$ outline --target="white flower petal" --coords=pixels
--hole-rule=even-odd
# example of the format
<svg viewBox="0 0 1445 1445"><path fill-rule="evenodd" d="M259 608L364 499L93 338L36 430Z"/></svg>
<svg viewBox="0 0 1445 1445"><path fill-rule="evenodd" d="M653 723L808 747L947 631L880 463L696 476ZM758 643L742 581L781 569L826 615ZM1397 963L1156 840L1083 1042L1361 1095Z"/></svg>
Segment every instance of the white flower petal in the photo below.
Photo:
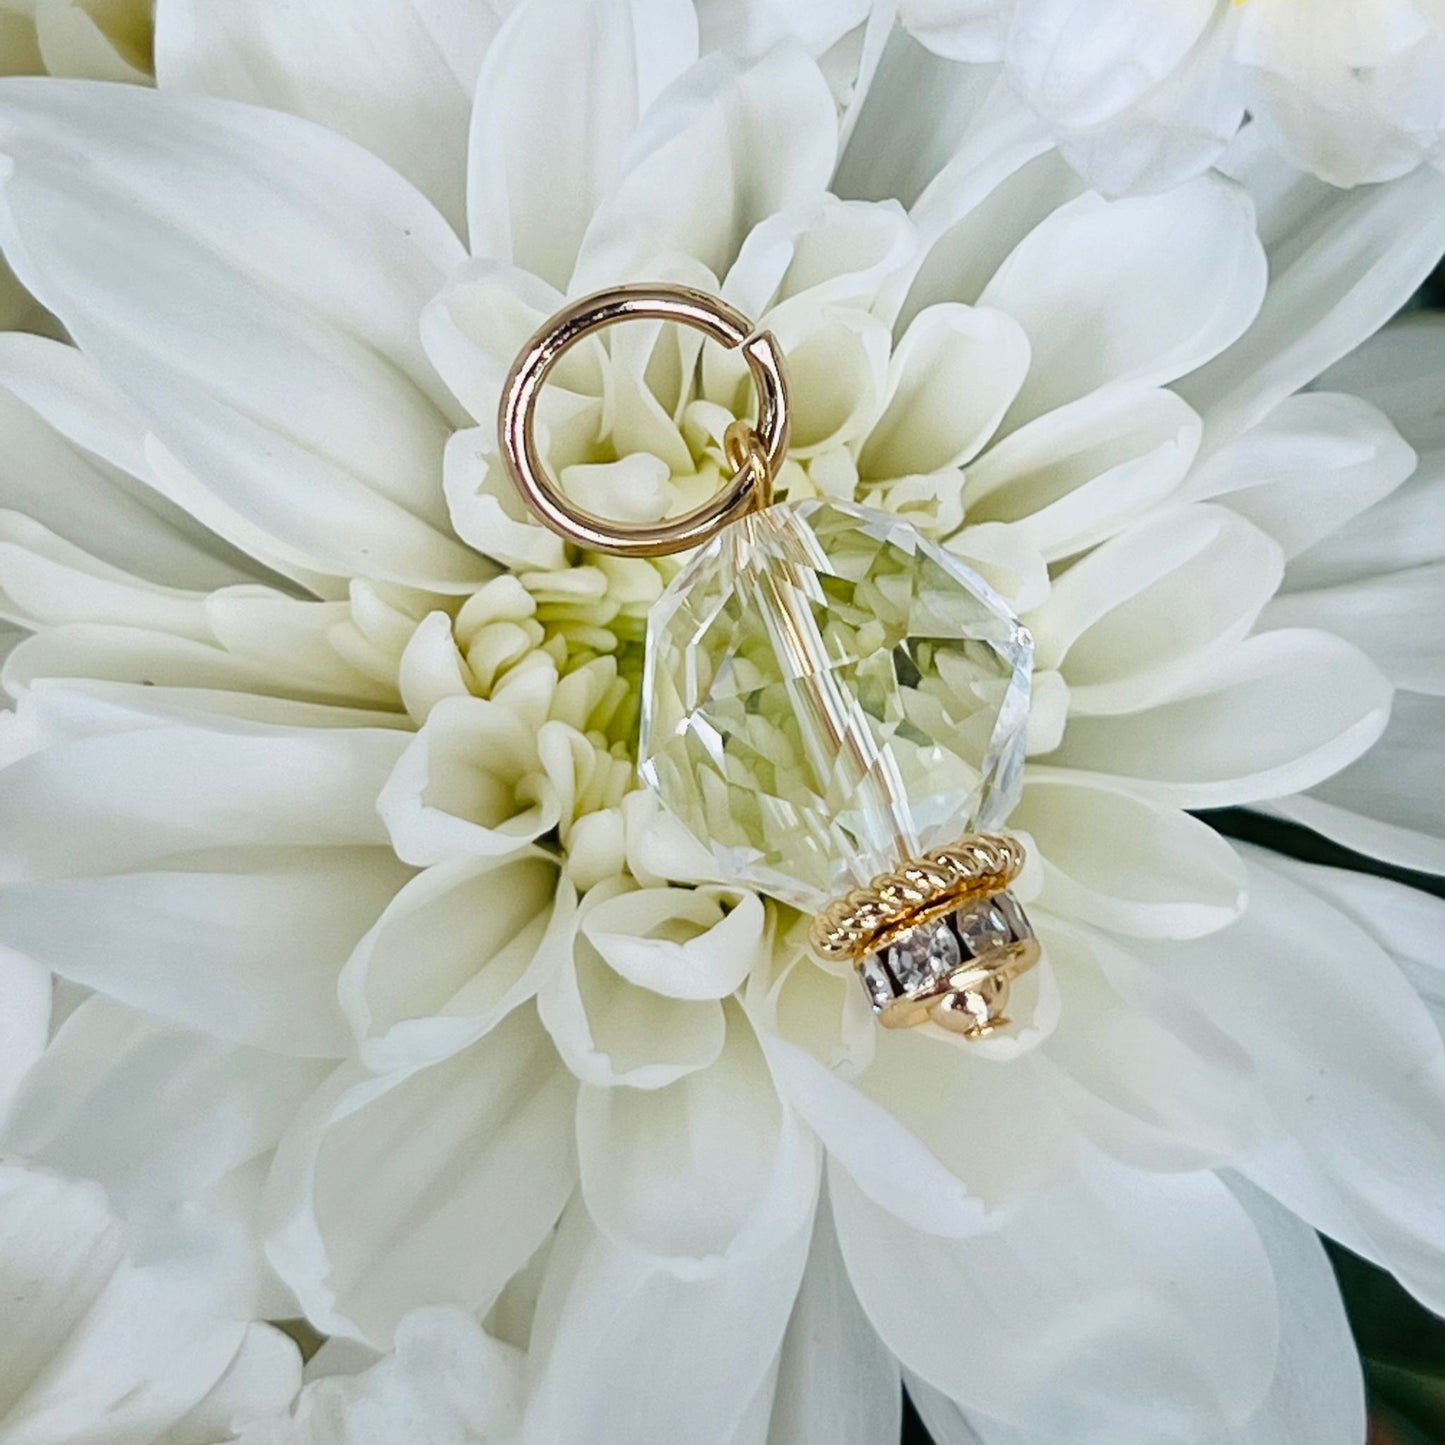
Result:
<svg viewBox="0 0 1445 1445"><path fill-rule="evenodd" d="M490 259L474 258L452 272L446 285L422 313L421 335L429 357L454 394L482 424L481 440L485 451L496 452L495 419L505 379L517 352L563 302L562 292L522 269ZM600 426L601 400L608 354L599 337L582 339L558 364L538 400L539 444L544 452L558 448L558 432L576 423L595 438Z"/></svg>
<svg viewBox="0 0 1445 1445"><path fill-rule="evenodd" d="M1102 540L1179 488L1197 450L1202 428L1193 411L1170 391L1121 386L1096 392L1041 416L1001 439L968 467L965 496L970 522L1002 521L1051 560L1062 559Z"/></svg>
<svg viewBox="0 0 1445 1445"><path fill-rule="evenodd" d="M91 621L166 632L194 638L207 637L203 594L163 587L108 564L65 541L22 512L5 510L0 511L0 613L35 631L48 626Z"/></svg>
<svg viewBox="0 0 1445 1445"><path fill-rule="evenodd" d="M1189 0L1154 13L1111 4L1109 0L1020 0L1007 36L1006 61L1011 77L1035 107L1054 122L1076 127L1094 124L1138 103L1151 89L1171 75L1205 33L1216 8L1214 0Z"/></svg>
<svg viewBox="0 0 1445 1445"><path fill-rule="evenodd" d="M271 1149L299 1105L324 1075L321 1065L234 1046L132 1010L100 995L85 1000L66 1020L20 1094L3 1136L5 1152L22 1155L68 1175L97 1180L120 1209L130 1213L159 1209L196 1196Z"/></svg>
<svg viewBox="0 0 1445 1445"><path fill-rule="evenodd" d="M601 1087L620 1085L642 1089L662 1088L715 1062L725 1046L727 1027L723 1009L716 997L672 998L628 981L608 963L587 935L588 917L625 892L623 881L615 877L594 887L583 901L569 959L541 979L538 994L538 1011L568 1068L584 1083Z"/></svg>
<svg viewBox="0 0 1445 1445"><path fill-rule="evenodd" d="M1379 331L1319 377L1319 386L1357 395L1379 407L1419 453L1432 453L1445 448L1445 404L1442 400L1442 380L1445 376L1445 317L1429 312L1415 312Z"/></svg>
<svg viewBox="0 0 1445 1445"><path fill-rule="evenodd" d="M782 47L744 69L716 54L695 65L649 108L629 148L624 172L612 193L595 211L582 244L571 288L579 292L634 277L663 257L680 253L703 263L715 277L726 274L747 234L760 219L827 190L837 153L837 117L832 97L817 66L800 51ZM728 185L718 185L720 174L731 177Z"/></svg>
<svg viewBox="0 0 1445 1445"><path fill-rule="evenodd" d="M1262 619L1269 626L1323 628L1355 643L1369 654L1396 686L1439 696L1445 693L1445 657L1432 630L1422 627L1422 621L1445 613L1445 560L1429 565L1315 590L1291 591L1271 602Z"/></svg>
<svg viewBox="0 0 1445 1445"><path fill-rule="evenodd" d="M1445 1030L1445 899L1368 874L1337 869L1311 868L1300 880L1335 906L1387 950L1439 1024Z"/></svg>
<svg viewBox="0 0 1445 1445"><path fill-rule="evenodd" d="M1038 606L1047 598L1051 586L1047 561L1042 554L1027 541L1020 526L1000 522L984 521L967 525L946 540L947 549L967 561L998 591L1015 613L1021 615ZM1057 674L1035 671L1029 725L1032 731L1047 710L1047 699L1041 695L1051 684L1040 684L1042 678L1053 677L1057 682Z"/></svg>
<svg viewBox="0 0 1445 1445"><path fill-rule="evenodd" d="M48 843L36 818L18 817L6 827L25 827L26 869L7 862L4 877L78 873L105 866L129 866L198 848L298 843L316 846L383 844L387 833L375 813L374 798L407 742L396 726L376 727L376 714L353 713L360 726L324 726L346 712L257 697L230 713L199 692L194 710L161 690L52 687L38 689L17 705L17 715L32 732L33 767L57 788L49 805L85 833L60 847ZM24 768L13 774L0 772L0 787L37 788ZM32 805L37 793L19 793L16 812ZM108 779L109 802L100 802L102 777ZM44 750L54 746L54 760L46 763Z"/></svg>
<svg viewBox="0 0 1445 1445"><path fill-rule="evenodd" d="M260 578L261 570L140 479L148 476L142 428L121 399L77 349L43 337L0 333L0 414L7 443L0 461L0 504L21 511L88 552L154 582L176 587L209 588Z"/></svg>
<svg viewBox="0 0 1445 1445"><path fill-rule="evenodd" d="M1037 844L1044 869L1043 905L1051 911L1116 931L1143 937L1194 937L1226 926L1244 907L1244 868L1230 844L1210 827L1187 814L1086 776L1039 767L1028 770L1022 802L1009 821L1011 829L1027 831Z"/></svg>
<svg viewBox="0 0 1445 1445"><path fill-rule="evenodd" d="M60 623L33 635L10 656L0 678L11 697L58 681L69 687L98 681L157 688L240 694L252 693L345 706L349 701L371 706L393 700L391 687L361 673L329 646L329 627L339 620L335 604L305 602L279 597L231 599L216 594L206 602L208 621L221 617L244 624L237 630L246 633L244 612L265 614L285 627L268 635L250 630L250 640L264 644L260 656L227 646L220 637L203 641L151 629L95 622ZM280 666L273 648L282 648ZM300 644L293 652L285 644Z"/></svg>
<svg viewBox="0 0 1445 1445"><path fill-rule="evenodd" d="M261 1043L290 1054L335 1057L344 1048L345 1034L335 999L335 978L348 952L409 875L385 849L335 849L323 855L239 855L227 869L214 863L88 878L12 885L0 890L0 936L63 976L227 1038Z"/></svg>
<svg viewBox="0 0 1445 1445"><path fill-rule="evenodd" d="M1220 353L1250 325L1265 293L1265 257L1255 234L1248 196L1216 176L1193 181L1162 198L1135 198L1111 203L1087 194L1051 213L1014 249L982 292L981 303L1008 312L1021 322L1033 347L1030 375L1006 422L1010 428L1105 385L1129 382L1156 385L1173 381Z"/></svg>
<svg viewBox="0 0 1445 1445"><path fill-rule="evenodd" d="M828 1151L834 1180L842 1168L867 1197L911 1228L946 1236L970 1235L994 1227L1000 1206L1050 1182L1064 1166L1069 1135L1046 1070L1038 1068L1034 1054L1008 1049L1009 1068L976 1048L966 1054L953 1039L931 1028L898 1036L879 1031L872 1060L855 1083L847 1083L807 1050L771 1032L760 1033L781 1093L810 1125ZM855 982L846 980L869 1024ZM1005 1144L998 1130L1005 1130L1012 1143Z"/></svg>
<svg viewBox="0 0 1445 1445"><path fill-rule="evenodd" d="M468 204L472 250L478 255L514 263L560 288L566 288L587 223L615 184L638 124L659 93L697 59L697 23L692 6L681 0L528 0L513 11L489 52L478 83L471 125Z"/></svg>
<svg viewBox="0 0 1445 1445"><path fill-rule="evenodd" d="M917 201L913 215L923 241L912 272L885 292L886 314L897 312L896 326L902 326L927 305L943 302L975 303L1003 262L1041 222L1084 190L1083 181L1050 144L1045 128L1000 79L995 82L1006 98L1001 106L993 95L983 113L1002 112L964 140L962 149L950 159Z"/></svg>
<svg viewBox="0 0 1445 1445"><path fill-rule="evenodd" d="M1150 1172L1172 1173L1227 1164L1259 1144L1266 1131L1257 1107L1257 1084L1248 1058L1226 1031L1174 997L1153 975L1156 965L1150 955L1136 956L1107 933L1049 922L1047 943L1063 995L1058 1026L1047 1042L1046 1063L1060 1071L1055 1082L1078 1128L1109 1156Z"/></svg>
<svg viewBox="0 0 1445 1445"><path fill-rule="evenodd" d="M737 1261L773 1252L810 1219L816 1198L819 1160L814 1139L779 1098L751 1027L735 1007L728 1009L728 1039L716 1062L663 1088L648 1090L584 1087L578 1101L577 1136L582 1193L594 1223L619 1245L644 1253L685 1278L728 1269Z"/></svg>
<svg viewBox="0 0 1445 1445"><path fill-rule="evenodd" d="M1216 446L1269 414L1275 406L1371 335L1405 303L1445 251L1445 177L1424 168L1391 185L1341 192L1293 172L1282 178L1278 166L1260 165L1243 176L1260 213L1260 233L1269 256L1270 286L1253 324L1235 345L1180 384L1181 393L1205 419L1208 439Z"/></svg>
<svg viewBox="0 0 1445 1445"><path fill-rule="evenodd" d="M467 696L472 690L473 679L469 668L462 656L453 633L453 619L447 612L437 611L429 614L415 629L406 643L397 666L397 687L410 718L419 725L424 723L432 710L443 698Z"/></svg>
<svg viewBox="0 0 1445 1445"><path fill-rule="evenodd" d="M662 520L672 508L669 464L657 453L683 447L680 435L669 420L660 416L656 419L665 430L666 438L627 438L627 454L613 462L571 465L558 477L567 496L589 514L627 523L652 523ZM636 401L646 388L628 388L630 401ZM631 404L618 401L623 409L631 410Z"/></svg>
<svg viewBox="0 0 1445 1445"><path fill-rule="evenodd" d="M345 1067L312 1099L280 1144L267 1189L267 1254L318 1328L385 1349L403 1315L422 1304L455 1304L483 1313L548 1234L574 1186L573 1127L575 1089L530 1010L513 1012L477 1044L438 1064L373 1078Z"/></svg>
<svg viewBox="0 0 1445 1445"><path fill-rule="evenodd" d="M0 1125L5 1120L11 1099L29 1069L40 1057L49 1036L51 1009L52 981L49 971L31 959L7 949L0 949Z"/></svg>
<svg viewBox="0 0 1445 1445"><path fill-rule="evenodd" d="M1029 369L1029 342L1016 321L1001 312L956 305L928 307L913 320L892 353L886 404L859 455L859 471L866 478L886 478L930 473L966 463L984 446L1017 394Z"/></svg>
<svg viewBox="0 0 1445 1445"><path fill-rule="evenodd" d="M1360 852L1406 868L1445 874L1445 699L1409 693L1397 693L1384 734L1361 758L1306 793L1272 801L1271 809Z"/></svg>
<svg viewBox="0 0 1445 1445"><path fill-rule="evenodd" d="M1187 690L1196 681L1206 660L1236 646L1247 636L1280 583L1284 568L1280 549L1263 531L1224 508L1198 504L1159 512L1099 545L1056 579L1046 602L1028 615L1039 666L1059 669L1069 687L1071 714L1132 713Z"/></svg>
<svg viewBox="0 0 1445 1445"><path fill-rule="evenodd" d="M224 587L209 594L162 587L82 552L21 513L0 511L0 614L39 632L22 657L10 664L3 677L16 696L40 679L77 676L104 677L154 686L172 684L301 695L338 704L386 705L395 699L390 666L366 669L364 657L354 664L336 644L337 633L353 624L356 611L346 604L302 600L256 585Z"/></svg>
<svg viewBox="0 0 1445 1445"><path fill-rule="evenodd" d="M645 889L618 894L589 909L580 932L607 963L624 978L639 986L676 999L713 999L732 993L761 961L767 932L764 908L756 895L705 887L696 889Z"/></svg>
<svg viewBox="0 0 1445 1445"><path fill-rule="evenodd" d="M133 708L142 713L165 712L187 719L210 718L275 727L373 729L405 734L407 721L404 714L335 704L300 701L292 698L180 685L147 685L145 681L119 681L76 676L56 685L46 681L26 695L25 701L41 695L62 695L99 705Z"/></svg>
<svg viewBox="0 0 1445 1445"><path fill-rule="evenodd" d="M17 645L29 635L21 629L9 623L0 621L0 677L3 677L3 665Z"/></svg>
<svg viewBox="0 0 1445 1445"><path fill-rule="evenodd" d="M287 1334L267 1324L256 1323L248 1326L237 1354L215 1385L197 1405L155 1441L155 1445L212 1445L240 1434L253 1422L285 1410L302 1385L302 1361L296 1344Z"/></svg>
<svg viewBox="0 0 1445 1445"><path fill-rule="evenodd" d="M780 1094L804 1118L832 1157L841 1162L870 1197L911 1226L952 1234L972 1233L987 1225L988 1209L906 1126L840 1075L843 1067L855 1075L874 1045L877 1027L854 980L833 977L805 958L788 975L793 982L778 1000L749 1000L751 1013ZM800 1043L799 1035L818 1034L827 1009L836 1019L851 1003L857 1011L853 1057L820 1057L828 1042L814 1037ZM833 1050L842 1055L848 1044L845 1040L833 1039Z"/></svg>
<svg viewBox="0 0 1445 1445"><path fill-rule="evenodd" d="M1445 560L1445 447L1421 455L1413 475L1332 534L1321 539L1291 562L1286 578L1285 591L1331 586L1380 576ZM1361 487L1367 495L1373 488Z"/></svg>
<svg viewBox="0 0 1445 1445"><path fill-rule="evenodd" d="M960 66L938 57L895 29L889 36L861 98L851 106L851 128L832 189L843 197L873 200L892 198L913 209L936 183L951 189L967 170L975 170L974 184L965 186L974 200L1049 144L1046 131L993 66ZM974 296L956 295L930 299L976 300ZM927 106L916 104L920 94L931 98ZM952 209L952 219L961 214L966 207Z"/></svg>
<svg viewBox="0 0 1445 1445"><path fill-rule="evenodd" d="M1260 1410L1213 1445L1286 1445L1304 1439L1324 1445L1355 1445L1366 1434L1365 1393L1359 1355L1332 1267L1313 1229L1241 1180L1231 1177L1228 1184L1256 1226L1270 1259L1280 1305L1280 1340L1274 1380Z"/></svg>
<svg viewBox="0 0 1445 1445"><path fill-rule="evenodd" d="M804 1445L825 1441L832 1445L876 1445L894 1440L900 1432L901 1399L898 1364L879 1339L860 1306L845 1271L826 1194L820 1200L808 1260L782 1347L772 1405L769 1439L775 1445Z"/></svg>
<svg viewBox="0 0 1445 1445"><path fill-rule="evenodd" d="M1250 849L1250 908L1231 929L1195 943L1167 945L1171 988L1227 1030L1254 1060L1260 1096L1279 1132L1278 1141L1253 1155L1239 1167L1295 1213L1393 1271L1432 1308L1445 1301L1445 1276L1437 1243L1445 1230L1445 1144L1438 1122L1445 1105L1445 1043L1431 1015L1380 943L1329 902L1333 874Z"/></svg>
<svg viewBox="0 0 1445 1445"><path fill-rule="evenodd" d="M238 1445L399 1445L477 1445L512 1437L519 1408L521 1361L517 1350L485 1333L470 1316L458 1310L439 1307L414 1310L397 1324L395 1351L365 1369L312 1379L301 1391L292 1413L284 1418L259 1421L241 1433Z"/></svg>
<svg viewBox="0 0 1445 1445"><path fill-rule="evenodd" d="M565 564L564 544L559 536L532 520L511 482L488 451L488 432L482 428L457 432L447 445L444 461L444 490L453 525L460 538L488 557L508 566L526 570L558 570Z"/></svg>
<svg viewBox="0 0 1445 1445"><path fill-rule="evenodd" d="M1381 412L1352 395L1307 393L1287 398L1257 424L1213 453L1190 477L1183 496L1194 500L1217 499L1246 517L1278 541L1289 559L1335 534L1353 548L1359 515L1400 485L1415 467L1415 456Z"/></svg>
<svg viewBox="0 0 1445 1445"><path fill-rule="evenodd" d="M636 1445L643 1441L686 1441L690 1445L728 1445L772 1368L802 1276L811 1231L806 1226L773 1253L743 1261L699 1280L681 1280L642 1255L620 1248L594 1230L580 1206L567 1213L547 1264L532 1339L533 1389L524 1428L528 1445L573 1445L582 1438L594 1445ZM686 1381L686 1389L659 1383Z"/></svg>
<svg viewBox="0 0 1445 1445"><path fill-rule="evenodd" d="M69 684L39 687L0 717L11 719L11 746L0 746L0 762L16 761L45 747L156 727L225 731L232 728L242 737L252 728L262 735L314 728L339 730L376 730L397 735L394 746L398 754L406 742L406 719L399 714L301 702L290 699L182 688L148 687L78 678ZM343 819L339 841L382 840L385 834L372 808L360 801L351 808L340 806L337 815ZM325 823L316 836L326 838Z"/></svg>
<svg viewBox="0 0 1445 1445"><path fill-rule="evenodd" d="M897 203L844 201L828 193L765 218L749 233L722 284L721 294L748 315L764 319L761 323L775 329L781 316L826 305L871 306L884 284L906 264L916 244L913 224Z"/></svg>
<svg viewBox="0 0 1445 1445"><path fill-rule="evenodd" d="M702 883L723 881L710 850L665 808L650 789L634 789L625 796L622 803L626 842L627 869L643 887L654 887L670 882Z"/></svg>
<svg viewBox="0 0 1445 1445"><path fill-rule="evenodd" d="M1164 191L1205 170L1219 157L1245 117L1245 88L1235 63L1234 45L1239 15L1235 6L1214 4L1212 20L1179 65L1132 106L1094 125L1061 128L1059 140L1060 153L1098 190L1107 196Z"/></svg>
<svg viewBox="0 0 1445 1445"><path fill-rule="evenodd" d="M1192 1440L1248 1417L1268 1390L1278 1338L1277 1306L1269 1262L1252 1222L1224 1186L1211 1174L1149 1175L1094 1158L1084 1178L1032 1196L992 1232L950 1242L905 1229L846 1183L833 1195L839 1235L850 1278L873 1325L906 1367L971 1410L1049 1439Z"/></svg>
<svg viewBox="0 0 1445 1445"><path fill-rule="evenodd" d="M1254 1224L1267 1251L1279 1301L1280 1339L1274 1379L1261 1406L1248 1420L1207 1437L1207 1445L1290 1445L1304 1438L1322 1445L1357 1445L1366 1432L1364 1392L1359 1358L1331 1266L1313 1231L1240 1179L1230 1178L1228 1185ZM1053 1438L966 1413L947 1396L910 1373L907 1377L908 1393L938 1445L1050 1445Z"/></svg>
<svg viewBox="0 0 1445 1445"><path fill-rule="evenodd" d="M536 732L514 710L500 702L467 696L441 699L397 763L375 803L400 858L422 867L459 855L490 856L509 853L531 842L556 825L560 815L559 799L547 783L537 752Z"/></svg>
<svg viewBox="0 0 1445 1445"><path fill-rule="evenodd" d="M794 309L780 316L781 333L777 337L788 358L790 384L794 394L795 420L789 455L798 460L815 458L845 445L862 442L879 415L884 400L890 339L887 325L859 307L825 307L810 315ZM705 356L705 379L715 388L715 374L737 367L731 357L707 369L707 357L719 354L710 350Z"/></svg>
<svg viewBox="0 0 1445 1445"><path fill-rule="evenodd" d="M1430 7L1387 0L1344 10L1323 28L1308 27L1287 9L1245 12L1240 29L1239 59L1248 78L1250 110L1265 136L1290 162L1312 172L1331 185L1345 187L1390 180L1413 169L1437 148L1445 118L1439 92L1443 56L1439 14Z"/></svg>
<svg viewBox="0 0 1445 1445"><path fill-rule="evenodd" d="M756 55L790 38L795 40L816 56L829 49L868 17L870 0L786 0L700 0L697 6L704 51L716 50L741 55Z"/></svg>
<svg viewBox="0 0 1445 1445"><path fill-rule="evenodd" d="M1190 682L1188 695L1138 713L1112 717L1078 717L1071 719L1061 747L1048 757L1051 764L1115 776L1160 802L1190 808L1225 806L1267 798L1307 788L1339 771L1377 741L1387 722L1392 692L1388 682L1362 652L1329 633L1287 630L1253 635L1223 657L1206 659ZM1261 717L1271 720L1267 730L1258 726Z"/></svg>
<svg viewBox="0 0 1445 1445"><path fill-rule="evenodd" d="M0 1162L0 1292L7 1301L6 1328L0 1340L0 1432L27 1445L69 1445L78 1441L151 1440L191 1409L225 1370L241 1344L246 1327L231 1297L224 1243L197 1228L180 1227L127 1258L121 1225L109 1212L103 1192L93 1184L68 1182L40 1168Z"/></svg>
<svg viewBox="0 0 1445 1445"><path fill-rule="evenodd" d="M958 61L977 62L996 59L1001 56L1007 31L1010 6L1007 0L903 0L898 9L898 22L911 35L936 54Z"/></svg>
<svg viewBox="0 0 1445 1445"><path fill-rule="evenodd" d="M1058 1021L1058 994L1049 962L1048 919L1039 917L1046 960L1023 979L1010 1005L1016 1028L970 1046L933 1025L900 1033L881 1031L872 1060L857 1081L856 1090L888 1112L892 1129L910 1134L965 1186L976 1211L980 1203L990 1224L1018 1200L1047 1187L1065 1171L1074 1127L1065 1116L1050 1069L1037 1048ZM890 1211L894 1203L876 1193L868 1177L879 1161L871 1161L855 1172L860 1147L825 1138L831 1157L854 1173L855 1182ZM977 1231L961 1216L952 1221L943 1217L912 1226L949 1235ZM1027 1015L1030 988L1052 995L1035 999L1036 1020Z"/></svg>
<svg viewBox="0 0 1445 1445"><path fill-rule="evenodd" d="M163 90L229 98L296 114L360 143L415 183L458 228L464 219L464 179L468 118L480 61L500 23L492 5L461 0L351 0L342 7L311 0L278 8L261 0L166 0L157 7L155 43L156 78Z"/></svg>
<svg viewBox="0 0 1445 1445"><path fill-rule="evenodd" d="M377 1072L443 1059L476 1040L535 992L542 971L558 966L571 930L575 899L560 875L556 858L530 848L500 859L464 858L426 870L402 888L357 947L341 972L337 989L364 1063Z"/></svg>
<svg viewBox="0 0 1445 1445"><path fill-rule="evenodd" d="M204 100L164 97L137 88L0 82L0 147L8 166L0 202L0 237L10 262L135 405L170 451L254 525L315 559L318 567L464 591L486 573L449 534L438 480L450 419L417 337L416 317L461 253L445 222L393 172L351 144L288 116ZM98 236L88 220L99 211L112 221Z"/></svg>
<svg viewBox="0 0 1445 1445"><path fill-rule="evenodd" d="M295 729L167 717L102 707L107 730L53 742L0 771L0 810L7 840L0 848L0 936L61 972L126 1001L229 1038L290 1053L335 1055L345 1041L335 997L336 974L347 953L408 875L391 856L369 800L400 748L401 736L378 730ZM84 701L48 689L20 714L41 728L62 729L78 716Z"/></svg>

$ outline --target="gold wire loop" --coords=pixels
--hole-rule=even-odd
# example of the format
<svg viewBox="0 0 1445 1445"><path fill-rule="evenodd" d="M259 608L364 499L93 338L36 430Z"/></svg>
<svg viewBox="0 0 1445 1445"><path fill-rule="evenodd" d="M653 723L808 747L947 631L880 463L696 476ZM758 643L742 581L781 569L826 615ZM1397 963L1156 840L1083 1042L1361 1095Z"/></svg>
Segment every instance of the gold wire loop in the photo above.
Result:
<svg viewBox="0 0 1445 1445"><path fill-rule="evenodd" d="M725 430L723 442L724 453L729 465L733 467L736 475L740 475L745 468L752 472L756 510L771 505L773 498L773 474L768 463L765 445L755 429L744 421L735 419Z"/></svg>
<svg viewBox="0 0 1445 1445"><path fill-rule="evenodd" d="M747 317L720 299L689 287L662 283L625 285L592 294L558 311L525 345L513 365L502 394L497 426L504 468L526 505L549 528L582 548L625 556L660 556L689 549L703 543L725 525L771 502L772 483L786 453L789 433L789 399L784 359L772 333L755 331ZM728 429L724 449L734 474L719 492L694 510L656 523L638 524L602 519L576 507L547 472L535 445L534 422L540 390L551 370L571 347L596 330L634 319L674 321L692 327L727 348L741 351L758 393L757 425L735 422Z"/></svg>

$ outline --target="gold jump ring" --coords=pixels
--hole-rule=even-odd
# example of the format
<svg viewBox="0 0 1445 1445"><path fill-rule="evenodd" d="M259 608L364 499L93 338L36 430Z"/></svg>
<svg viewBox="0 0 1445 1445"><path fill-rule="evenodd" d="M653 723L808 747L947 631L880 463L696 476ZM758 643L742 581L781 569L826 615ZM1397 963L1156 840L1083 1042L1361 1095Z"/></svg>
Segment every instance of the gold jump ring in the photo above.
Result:
<svg viewBox="0 0 1445 1445"><path fill-rule="evenodd" d="M597 292L560 310L535 333L516 359L503 391L497 424L504 467L525 503L546 526L582 548L628 556L657 556L686 550L703 543L723 526L770 502L771 485L787 450L790 418L787 379L782 354L772 333L756 331L747 317L726 303L694 288L668 284L632 284ZM759 399L757 424L745 435L731 427L725 454L736 469L725 487L701 506L676 517L650 524L629 524L597 517L575 506L545 469L536 447L533 427L539 392L550 371L570 348L592 332L633 319L674 321L694 328L726 348L739 350L750 370Z"/></svg>

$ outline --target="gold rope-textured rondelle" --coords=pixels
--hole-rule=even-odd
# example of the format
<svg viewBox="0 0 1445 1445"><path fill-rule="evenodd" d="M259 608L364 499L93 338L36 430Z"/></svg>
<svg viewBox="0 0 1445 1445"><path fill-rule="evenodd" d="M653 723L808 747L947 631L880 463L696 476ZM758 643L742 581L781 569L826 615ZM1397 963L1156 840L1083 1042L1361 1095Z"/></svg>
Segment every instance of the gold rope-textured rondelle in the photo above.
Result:
<svg viewBox="0 0 1445 1445"><path fill-rule="evenodd" d="M875 877L868 887L856 889L833 902L814 919L809 941L823 959L854 962L880 947L892 933L914 925L968 897L1003 891L1018 876L1026 856L1023 847L1015 838L993 834L975 834L939 848Z"/></svg>

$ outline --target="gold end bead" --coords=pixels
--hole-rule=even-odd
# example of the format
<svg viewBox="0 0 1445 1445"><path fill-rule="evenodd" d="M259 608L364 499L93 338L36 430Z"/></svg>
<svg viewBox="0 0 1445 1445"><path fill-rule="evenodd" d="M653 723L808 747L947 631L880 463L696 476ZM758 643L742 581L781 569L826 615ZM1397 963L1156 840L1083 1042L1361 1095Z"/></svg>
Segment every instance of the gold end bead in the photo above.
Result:
<svg viewBox="0 0 1445 1445"><path fill-rule="evenodd" d="M852 962L884 1027L905 1029L928 1021L969 1039L979 1039L1004 1027L1012 980L1036 964L1041 953L1030 923L1008 888L1024 866L1025 852L1017 840L1003 835L973 835L904 863L830 904L814 921L809 941L822 959Z"/></svg>

